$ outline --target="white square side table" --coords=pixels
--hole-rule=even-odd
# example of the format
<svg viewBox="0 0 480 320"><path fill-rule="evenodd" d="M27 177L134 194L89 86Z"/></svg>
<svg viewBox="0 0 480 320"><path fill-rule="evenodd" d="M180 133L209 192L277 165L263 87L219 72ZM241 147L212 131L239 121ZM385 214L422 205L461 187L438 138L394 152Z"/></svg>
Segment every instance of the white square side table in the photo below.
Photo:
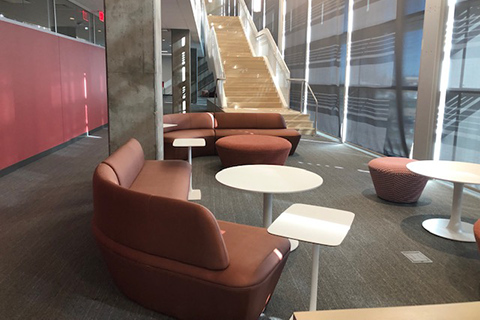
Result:
<svg viewBox="0 0 480 320"><path fill-rule="evenodd" d="M319 269L319 257L320 245L332 246L336 246L340 245L348 233L355 216L352 212L304 204L294 204L285 211L272 223L268 229L269 233L278 236L295 239L300 241L312 243L313 249L313 260L311 286L310 305L310 311L316 310L317 306L318 277Z"/></svg>
<svg viewBox="0 0 480 320"><path fill-rule="evenodd" d="M192 164L192 147L206 147L206 142L204 138L178 138L173 141L173 147L188 147L188 161L191 166ZM201 190L197 189L193 189L192 180L193 172L190 176L190 189L188 197L188 200L201 200ZM193 171L193 166L191 170Z"/></svg>

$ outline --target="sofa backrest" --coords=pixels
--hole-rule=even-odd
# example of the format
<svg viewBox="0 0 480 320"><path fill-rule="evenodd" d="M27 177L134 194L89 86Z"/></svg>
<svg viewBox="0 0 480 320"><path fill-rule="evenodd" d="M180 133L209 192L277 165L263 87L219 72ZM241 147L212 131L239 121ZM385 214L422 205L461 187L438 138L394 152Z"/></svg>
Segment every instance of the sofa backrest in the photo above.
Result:
<svg viewBox="0 0 480 320"><path fill-rule="evenodd" d="M188 113L172 114L164 115L163 120L164 123L173 124L177 124L177 126L168 128L164 128L164 132L169 132L178 130L199 129L214 129L214 118L211 113L205 112L207 113Z"/></svg>
<svg viewBox="0 0 480 320"><path fill-rule="evenodd" d="M102 162L111 167L115 174L119 185L126 188L130 187L144 165L144 153L140 144L137 140L132 138L125 144L113 153L106 159Z"/></svg>
<svg viewBox="0 0 480 320"><path fill-rule="evenodd" d="M286 124L283 116L277 113L215 113L215 117L217 124L217 129L286 129Z"/></svg>
<svg viewBox="0 0 480 320"><path fill-rule="evenodd" d="M101 163L95 170L93 181L94 219L93 217L94 233L98 232L114 241L132 249L156 256L212 270L222 270L228 267L229 261L227 250L216 219L210 211L201 205L186 201L162 197L134 191L119 185L116 172L107 163Z"/></svg>

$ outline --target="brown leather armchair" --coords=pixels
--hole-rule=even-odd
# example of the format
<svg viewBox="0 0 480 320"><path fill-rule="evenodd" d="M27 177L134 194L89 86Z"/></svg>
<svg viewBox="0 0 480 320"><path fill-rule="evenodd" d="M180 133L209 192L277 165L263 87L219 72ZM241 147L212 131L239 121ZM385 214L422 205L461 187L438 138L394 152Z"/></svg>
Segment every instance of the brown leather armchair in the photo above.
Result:
<svg viewBox="0 0 480 320"><path fill-rule="evenodd" d="M149 308L179 319L212 320L257 320L271 296L288 257L290 246L288 240L269 235L265 229L216 220L213 214L206 207L187 201L190 166L185 161L144 161L141 147L136 140L132 139L98 166L93 178L94 211L93 232L114 281L120 290L131 299Z"/></svg>

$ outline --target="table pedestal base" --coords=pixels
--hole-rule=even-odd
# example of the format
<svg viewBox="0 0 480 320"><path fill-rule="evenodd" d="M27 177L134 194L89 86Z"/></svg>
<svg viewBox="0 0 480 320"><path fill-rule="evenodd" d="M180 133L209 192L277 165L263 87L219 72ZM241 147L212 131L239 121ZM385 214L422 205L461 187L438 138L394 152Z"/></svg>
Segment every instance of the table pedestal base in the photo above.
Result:
<svg viewBox="0 0 480 320"><path fill-rule="evenodd" d="M422 225L426 230L433 234L447 239L464 242L475 242L475 238L473 232L473 225L469 223L464 222L460 222L459 230L453 230L452 228L448 228L450 221L449 219L441 219L430 219L423 221Z"/></svg>
<svg viewBox="0 0 480 320"><path fill-rule="evenodd" d="M197 189L192 189L191 191L190 189L188 196L188 200L201 200L201 190Z"/></svg>

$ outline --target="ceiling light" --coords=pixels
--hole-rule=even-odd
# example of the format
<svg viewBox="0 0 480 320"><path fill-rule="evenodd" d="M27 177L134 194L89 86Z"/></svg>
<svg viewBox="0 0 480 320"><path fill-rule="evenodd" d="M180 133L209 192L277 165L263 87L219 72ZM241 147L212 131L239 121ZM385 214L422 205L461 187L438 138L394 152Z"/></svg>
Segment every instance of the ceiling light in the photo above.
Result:
<svg viewBox="0 0 480 320"><path fill-rule="evenodd" d="M261 9L262 5L261 0L254 0L253 5L253 11L256 12L261 12L262 8Z"/></svg>
<svg viewBox="0 0 480 320"><path fill-rule="evenodd" d="M88 30L90 28L86 27L85 26L85 30Z"/></svg>
<svg viewBox="0 0 480 320"><path fill-rule="evenodd" d="M71 20L75 20L75 18L73 17L68 18Z"/></svg>

